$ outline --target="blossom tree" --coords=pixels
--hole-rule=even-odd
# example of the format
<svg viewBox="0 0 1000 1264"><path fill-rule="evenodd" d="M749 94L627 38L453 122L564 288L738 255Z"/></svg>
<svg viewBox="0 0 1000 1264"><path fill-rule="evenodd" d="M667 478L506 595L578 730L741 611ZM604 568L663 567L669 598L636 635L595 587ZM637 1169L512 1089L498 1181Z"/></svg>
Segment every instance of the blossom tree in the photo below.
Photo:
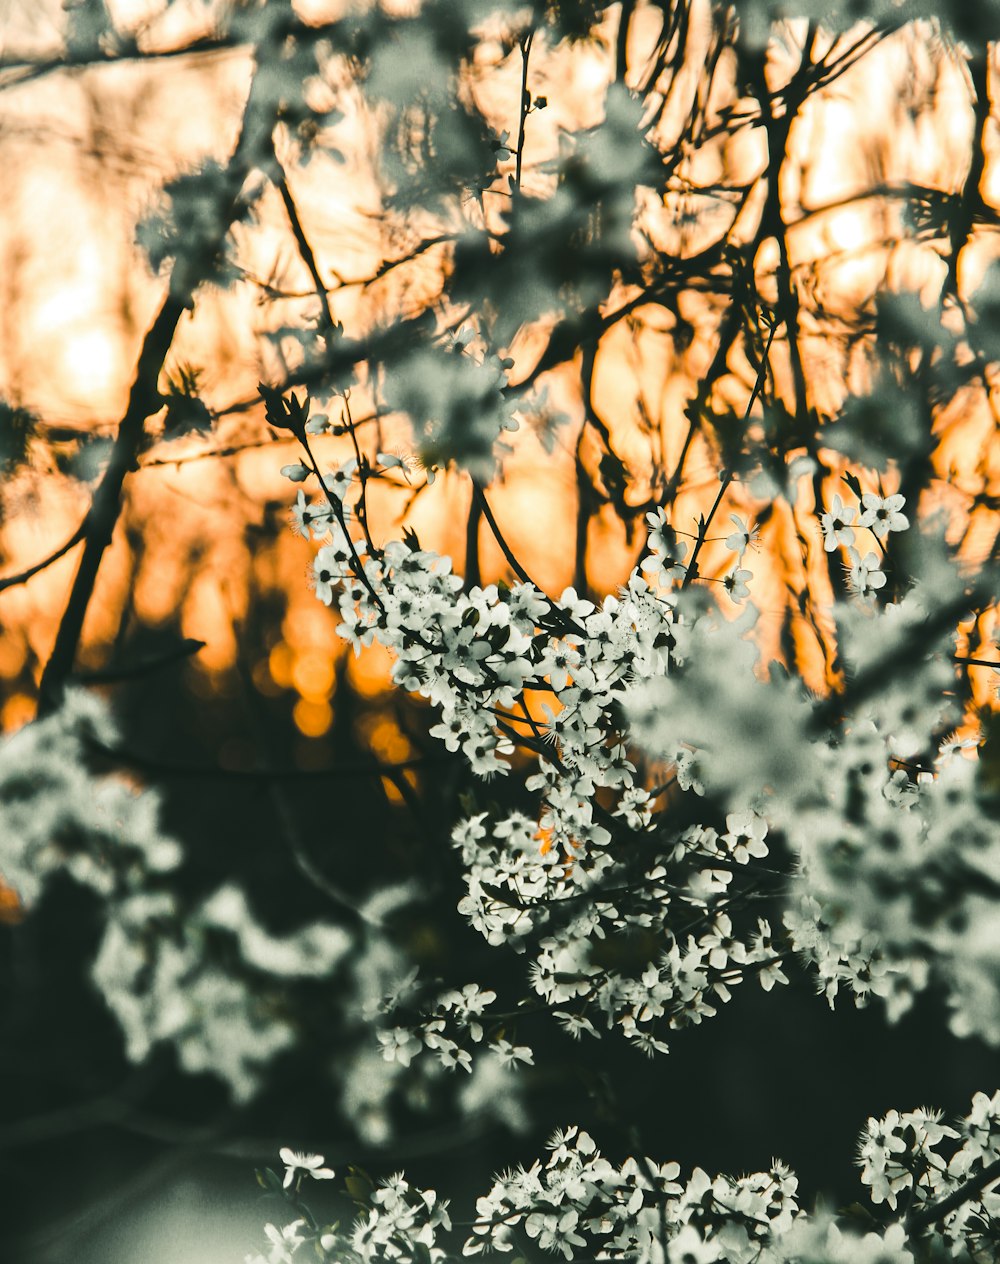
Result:
<svg viewBox="0 0 1000 1264"><path fill-rule="evenodd" d="M26 914L67 878L100 910L91 979L117 1022L130 1062L167 1050L181 1071L221 1079L238 1111L280 1084L281 1059L324 1035L349 1137L391 1145L401 1112L504 1113L532 1127L531 1076L543 1070L546 1031L569 1035L590 1062L617 1044L656 1061L682 1042L706 1042L735 992L815 991L816 1005L874 1007L895 1025L927 994L955 1038L1000 1046L1000 839L994 743L996 528L992 227L987 136L993 55L984 14L931 15L918 5L589 4L362 6L318 17L284 0L220 6L211 34L172 48L98 4L72 7L59 54L7 63L13 80L136 59L249 49L250 84L231 156L179 173L137 227L137 241L164 282L160 306L144 337L128 401L79 528L54 552L0 581L20 588L73 550L80 555L38 689L38 716L0 749L0 872ZM129 757L105 704L75 678L86 618L132 475L160 417L169 449L179 409L216 423L191 374L171 382L163 367L182 320L214 289L256 284L283 314L262 340L254 405L281 448L292 530L307 543L314 599L337 614L328 654L386 652L394 690L422 699L415 720L465 779L431 837L460 877L459 899L434 909L472 932L484 949L428 970L404 932L433 892L418 881L379 881L359 897L300 835L292 802L265 762L290 862L324 900L323 916L262 919L243 872L207 883L162 824L155 788L128 786L108 767ZM984 1084L961 1119L906 1104L858 1123L860 1178L871 1206L831 1210L780 1159L753 1175L712 1175L639 1148L615 1163L577 1122L495 1180L461 1222L436 1190L350 1168L342 1195L357 1213L313 1209L313 1181L335 1181L339 1162L286 1144L257 1180L280 1208L249 1261L437 1261L484 1253L683 1264L994 1259L1000 1242L1000 1090ZM956 192L893 175L823 206L797 143L828 125L831 101L866 65L925 75L913 118L959 85L973 132ZM322 262L293 189L307 165L349 166L348 145L372 141L386 256L371 276L351 281ZM570 583L543 584L499 507L527 450L572 477ZM307 288L253 277L252 244L279 210ZM866 289L844 283L835 251L804 254L812 224L835 240L846 205L866 239ZM417 515L442 486L463 491L462 557L433 548ZM598 61L601 101L575 118L558 85L586 55ZM590 554L608 530L627 556L618 583L600 583ZM919 250L929 278L919 294L896 284L896 257ZM34 419L10 408L11 470L28 456ZM407 280L367 306L356 297L401 272ZM949 430L972 412L982 418L956 449ZM401 780L399 794L420 817L418 790ZM333 998L337 1009L321 1030L312 1016Z"/></svg>

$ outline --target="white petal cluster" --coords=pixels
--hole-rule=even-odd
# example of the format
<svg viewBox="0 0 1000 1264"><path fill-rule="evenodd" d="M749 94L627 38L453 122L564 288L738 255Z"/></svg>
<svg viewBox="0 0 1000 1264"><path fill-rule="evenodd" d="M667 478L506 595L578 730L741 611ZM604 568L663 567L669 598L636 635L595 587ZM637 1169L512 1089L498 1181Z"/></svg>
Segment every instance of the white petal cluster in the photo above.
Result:
<svg viewBox="0 0 1000 1264"><path fill-rule="evenodd" d="M160 830L157 794L88 772L93 746L114 747L120 738L103 702L85 691L70 691L60 711L17 732L0 746L0 878L15 890L23 907L30 911L54 877L61 874L95 892L101 901L105 928L90 975L122 1028L128 1058L141 1062L157 1044L171 1044L186 1071L212 1074L224 1080L237 1100L247 1100L258 1088L271 1060L296 1040L298 1026L288 984L329 978L342 966L354 942L341 927L316 922L281 937L270 932L255 918L243 890L229 883L198 904L183 900L170 880L183 859L179 845Z"/></svg>
<svg viewBox="0 0 1000 1264"><path fill-rule="evenodd" d="M70 690L61 709L44 720L26 726L0 744L0 878L17 893L23 908L32 908L55 873L63 873L107 899L141 888L151 874L167 873L180 863L180 846L159 828L159 802L154 792L138 792L122 782L94 776L87 770L92 758L90 744L114 745L119 735L99 698L81 690Z"/></svg>
<svg viewBox="0 0 1000 1264"><path fill-rule="evenodd" d="M230 884L193 909L186 909L170 891L137 893L108 905L106 930L91 975L124 1030L127 1054L134 1061L142 1061L156 1043L172 1044L183 1067L191 1073L212 1073L226 1081L236 1101L253 1096L270 1061L297 1039L294 1006L289 1006L287 981L330 978L351 948L351 938L340 928L317 923L282 938L271 934L255 920L242 890ZM223 940L228 951L218 951Z"/></svg>
<svg viewBox="0 0 1000 1264"><path fill-rule="evenodd" d="M846 1218L820 1207L810 1212L799 1205L797 1177L776 1158L767 1170L741 1176L711 1175L697 1167L685 1181L678 1163L631 1156L618 1165L604 1158L591 1135L575 1126L559 1130L548 1140L546 1157L496 1175L492 1187L475 1201L475 1215L460 1251L463 1256L523 1254L525 1239L547 1254L563 1258L667 1264L914 1264L917 1259L990 1259L1000 1223L1000 1194L993 1189L1000 1177L991 1167L1000 1159L1000 1094L976 1093L970 1113L950 1127L937 1110L919 1109L869 1119L859 1138L857 1162L873 1206L866 1233L846 1228ZM297 1218L283 1229L267 1226L271 1248L265 1264L287 1264L297 1253L333 1264L367 1264L376 1258L411 1264L457 1257L459 1250L446 1204L432 1190L415 1190L400 1173L368 1187L361 1215L347 1230ZM282 1149L286 1191L298 1174L327 1177L322 1157ZM880 1226L877 1217L881 1206L897 1213L904 1198L908 1213ZM276 1193L280 1191L277 1174L268 1173ZM259 1264L264 1256L248 1256L246 1264Z"/></svg>
<svg viewBox="0 0 1000 1264"><path fill-rule="evenodd" d="M904 495L897 493L886 496L876 493L863 493L861 497L861 513L855 505L845 505L839 494L833 496L830 509L820 514L826 552L833 552L842 547L846 549L849 563L848 582L851 589L860 598L871 601L876 593L886 585L887 577L878 554L870 549L863 553L856 545L858 530L868 530L884 555L884 544L892 533L906 531L910 521L902 511L905 504Z"/></svg>
<svg viewBox="0 0 1000 1264"><path fill-rule="evenodd" d="M484 779L508 772L515 745L526 745L539 758L524 787L536 796L537 812L497 818L473 811L454 830L467 884L459 909L492 946L508 945L529 956L529 986L563 1026L577 1036L614 1027L648 1054L665 1050L668 1031L712 1016L748 976L767 989L788 980L782 963L798 952L830 1001L845 987L859 1005L878 995L894 1020L932 980L945 983L956 1030L1000 1043L996 902L965 877L1000 873L996 842L973 792L974 771L964 760L910 776L907 765L949 721L949 666L940 644L917 645L923 620L957 589L954 569L930 568L901 600L879 607L866 600L838 611L842 654L855 676L877 679L838 725L818 724L820 705L796 679L774 670L763 680L750 634L756 613L727 622L702 590L689 590L683 543L661 509L648 515L648 557L623 588L596 605L569 588L554 600L529 583L464 589L448 558L420 548L413 536L371 554L339 537L339 570L317 578L317 592L341 611L340 634L357 647L376 640L394 654L394 682L431 700L440 718L430 731ZM441 1064L470 1071L477 1046L489 1049L489 1015L433 998L380 1033L383 1057L404 1066L429 1048ZM827 549L848 548L857 592L870 598L888 583L877 557L855 550L856 530L867 530L879 545L908 526L901 496L864 493L857 508L836 498L821 518ZM725 804L725 817L673 833L660 822L657 788L637 772L637 745L663 771L665 782ZM629 974L599 964L602 939L654 929L664 945ZM734 514L726 548L737 557L730 597L756 530ZM769 869L768 829L778 829L796 859L791 873ZM753 898L770 898L781 924L750 916ZM905 677L890 668L909 655L916 665ZM961 814L960 859L954 851L956 811Z"/></svg>

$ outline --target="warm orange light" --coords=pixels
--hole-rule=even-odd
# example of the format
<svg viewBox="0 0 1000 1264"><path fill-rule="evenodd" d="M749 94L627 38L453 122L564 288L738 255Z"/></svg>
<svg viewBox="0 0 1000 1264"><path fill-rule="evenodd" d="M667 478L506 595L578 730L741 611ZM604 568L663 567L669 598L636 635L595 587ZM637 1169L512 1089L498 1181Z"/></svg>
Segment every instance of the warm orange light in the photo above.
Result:
<svg viewBox="0 0 1000 1264"><path fill-rule="evenodd" d="M172 622L182 607L182 632L210 642L197 660L192 686L209 693L236 659L232 630L258 592L281 590L287 603L280 641L252 671L262 693L297 690L296 724L306 736L324 732L336 663L347 648L334 633L336 614L316 601L304 583L313 548L285 532L272 542L243 534L264 503L282 520L295 491L276 472L295 456L290 441L264 443L252 413L220 421L211 439L179 439L147 453L151 467L129 479L125 523L144 543L134 558L121 529L104 564L84 639L95 664L116 634L128 593L139 623ZM880 182L955 191L964 177L973 121L964 69L946 58L913 91L922 104L883 143L912 50L905 32L883 43L841 84L810 99L795 123L781 187L794 280L804 309L802 345L811 399L825 416L862 385L861 348L852 363L815 315L850 324L881 289L923 286L927 302L938 302L944 263L938 247L900 231L901 202L869 193ZM18 194L0 238L8 261L7 306L15 315L1 386L46 416L113 433L145 326L160 299L163 282L120 250L139 186L83 184L76 165L41 147L17 174ZM665 470L674 468L685 433L684 408L716 352L718 320L704 294L681 292L674 315L657 302L639 308L603 336L594 371L594 404L628 473L630 504L649 496L654 451ZM544 375L551 410L567 418L546 449L526 418L489 500L513 551L543 588L556 595L576 574L577 458L600 489L602 446L582 423L579 371L570 365ZM810 687L831 685L832 595L807 479L794 515L777 505L758 554L748 560L761 613L757 634L768 657L790 647ZM236 56L172 70L105 68L92 81L120 105L141 73L164 108L136 120L136 137L170 169L229 143L226 101L243 99L249 62ZM379 196L364 157L365 112L354 104L343 124L350 178L333 180L322 156L294 175L295 194L323 268L364 277L384 258L376 224ZM599 45L553 48L538 34L528 86L550 102L527 120L525 181L534 194L548 187L540 165L556 151L559 130L597 123L613 65L614 5ZM970 561L989 552L995 534L996 448L989 397L977 385L938 416L935 461L942 482L927 497L946 496L956 527L972 522L962 553ZM168 363L199 367L204 397L213 405L252 396L259 373L257 292L249 284L224 293L205 290L181 324ZM3 593L0 677L17 689L29 655L46 661L76 561L73 554L24 587ZM2 528L3 572L12 572L67 537L86 510L81 490L38 466L37 484L13 496ZM374 288L346 287L332 294L336 315L352 332L408 303L417 307L440 290L441 256L431 251L420 265L391 272ZM464 476L447 474L415 501L407 519L427 546L462 560L470 489ZM584 574L598 597L624 580L635 560L643 528L630 542L611 508L589 515ZM719 147L703 144L684 157L684 177L696 184L748 180L767 163L760 129L744 128ZM673 520L689 527L717 491L712 434L706 426L692 442ZM240 231L240 259L263 277L288 245L288 222L273 190L253 230ZM649 204L651 241L671 255L690 255L701 233L715 234L712 207L692 202L692 223L679 230ZM390 690L391 655L376 646L348 659L348 683L366 700ZM370 486L372 528L379 541L398 534L407 490L381 483ZM497 97L487 105L498 129L516 123L521 64L515 51L497 70ZM631 25L632 82L662 33L657 6L639 5ZM996 251L995 234L977 231L959 260L961 289L973 290ZM742 411L747 393L746 367L735 349L710 404ZM511 571L486 524L480 530L480 570L484 584ZM762 298L776 298L777 243L767 237L754 262ZM514 338L515 382L546 345L541 323ZM995 139L990 132L981 190L988 203L1000 200ZM732 240L750 241L766 188L758 182ZM6 731L32 717L33 703L16 692L0 712ZM692 57L683 75L698 75L710 24L698 20L690 33ZM79 104L69 83L45 107L74 126ZM380 447L412 450L404 421L386 417ZM788 343L781 333L772 354L777 391L787 395ZM348 456L348 440L316 440L321 465L336 465ZM785 588L809 596L808 617L793 609L791 635L778 645L789 605ZM191 15L174 5L158 30L182 40ZM688 94L677 90L656 133L668 139ZM762 508L737 486L718 516ZM993 701L993 675L980 667L972 672L977 701ZM794 41L769 59L775 81L792 70ZM704 574L717 578L729 560L716 545L703 556ZM162 464L247 442L253 445L231 457ZM342 0L298 0L302 16L340 9ZM154 0L117 0L118 15L158 11ZM289 289L311 285L302 265L291 262ZM485 80L501 49L495 42L477 63ZM838 457L823 453L834 471L826 490L837 491ZM359 384L353 404L358 415L370 406ZM691 332L690 345L675 337L678 317ZM513 762L528 764L535 756L519 748ZM26 88L19 109L34 110Z"/></svg>
<svg viewBox="0 0 1000 1264"><path fill-rule="evenodd" d="M0 715L0 728L6 733L11 733L34 718L36 707L34 700L23 693L15 692L4 701Z"/></svg>
<svg viewBox="0 0 1000 1264"><path fill-rule="evenodd" d="M412 753L413 747L394 720L387 716L376 717L370 724L364 725L364 735L372 752L381 759L390 762L397 762L408 758Z"/></svg>
<svg viewBox="0 0 1000 1264"><path fill-rule="evenodd" d="M0 924L13 925L23 920L24 912L17 894L14 890L0 883Z"/></svg>
<svg viewBox="0 0 1000 1264"><path fill-rule="evenodd" d="M334 664L330 654L315 649L300 655L295 658L291 671L292 682L302 697L312 701L326 701L334 684Z"/></svg>
<svg viewBox="0 0 1000 1264"><path fill-rule="evenodd" d="M314 738L322 736L328 731L333 721L333 711L328 702L320 702L301 697L296 703L293 712L293 719L300 732L305 736Z"/></svg>
<svg viewBox="0 0 1000 1264"><path fill-rule="evenodd" d="M535 833L534 837L539 840L541 844L539 850L541 855L545 855L549 853L553 846L553 837L551 829L547 827L542 827Z"/></svg>
<svg viewBox="0 0 1000 1264"><path fill-rule="evenodd" d="M385 692L391 687L391 672L393 659L389 651L375 642L371 646L364 648L357 658L351 657L349 661L348 674L351 685L360 696L371 698Z"/></svg>
<svg viewBox="0 0 1000 1264"><path fill-rule="evenodd" d="M112 392L118 380L120 372L119 345L109 334L97 329L73 333L64 346L61 357L63 373L77 394L102 398Z"/></svg>
<svg viewBox="0 0 1000 1264"><path fill-rule="evenodd" d="M288 643L283 641L278 643L271 649L268 660L268 664L271 677L275 684L283 688L290 688L293 680L293 670L295 662L295 655Z"/></svg>

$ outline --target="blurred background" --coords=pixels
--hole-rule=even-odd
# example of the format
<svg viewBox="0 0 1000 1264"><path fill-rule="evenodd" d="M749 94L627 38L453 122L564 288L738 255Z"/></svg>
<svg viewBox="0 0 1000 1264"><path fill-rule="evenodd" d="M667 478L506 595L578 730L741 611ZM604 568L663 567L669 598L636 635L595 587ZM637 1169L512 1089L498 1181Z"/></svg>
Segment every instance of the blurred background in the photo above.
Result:
<svg viewBox="0 0 1000 1264"><path fill-rule="evenodd" d="M307 28L333 24L308 68L310 115L278 122L275 144L336 320L357 340L426 312L453 333L471 319L484 346L508 355L521 418L489 497L515 555L544 590L604 594L626 579L642 550L645 511L662 502L691 526L716 496L719 468L743 459L746 473L725 507L763 522L754 569L760 645L819 691L837 685L828 602L843 586L842 559L825 554L814 514L856 452L925 514L943 511L953 546L970 561L995 553L998 503L995 386L997 210L994 50L981 32L921 21L888 31L778 23L768 43L724 5L692 4L342 6L304 0L291 9ZM600 1060L543 1019L523 1031L537 1062L504 1084L387 1075L359 1006L382 974L316 987L294 1048L278 1056L253 1100L235 1105L218 1079L181 1073L169 1048L131 1066L115 1020L88 979L101 928L94 899L66 880L26 917L13 890L0 891L0 1238L4 1260L233 1264L260 1243L262 1221L279 1216L252 1178L285 1145L321 1151L338 1171L353 1161L377 1176L399 1169L453 1197L463 1219L495 1170L534 1157L552 1128L576 1121L615 1159L635 1149L712 1171L758 1170L776 1153L799 1173L805 1194L853 1200L853 1141L866 1116L925 1103L958 1112L976 1089L994 1089L995 1054L949 1036L943 1006L931 997L893 1029L879 1011L829 1010L805 977L769 995L742 990L707 1027L678 1032L668 1056L649 1063L622 1042L603 1040ZM454 911L464 886L449 835L470 793L479 807L530 808L521 756L512 777L485 787L430 737L431 708L391 687L385 652L350 653L306 580L314 547L289 529L295 442L265 425L256 385L294 376L321 307L273 182L230 235L231 284L200 287L159 374L167 405L150 420L86 617L76 676L109 697L123 737L97 769L158 789L165 830L182 842L190 897L239 875L262 922L276 932L339 912L293 860L290 828L322 872L362 900L390 886L403 892L389 920L392 958L456 985L475 979L516 994L523 961L486 947ZM253 69L253 45L225 32L258 6L148 0L6 0L0 8L0 261L0 576L16 577L71 539L86 511L129 396L139 348L168 283L144 252L166 182L233 151ZM379 541L408 529L486 584L512 575L474 506L465 468L445 467L430 486L417 461L407 477L369 485L369 521ZM0 586L0 724L9 735L31 720L78 558L73 549L28 580ZM460 195L399 131L414 100L446 117L451 93L494 141L495 167L471 212ZM645 157L588 183L570 161L614 119L604 105L617 82L644 104ZM350 405L367 450L422 455L416 418L386 407L371 358L355 369ZM525 223L506 275L461 253L470 229L519 232L503 201L523 199ZM732 438L756 375L762 322L781 312L760 426ZM989 611L961 629L966 651L987 657L996 619ZM990 671L965 674L969 721L992 700ZM353 455L349 437L321 436L314 444L324 466ZM525 31L531 29L528 113L516 157ZM548 207L573 190L575 237ZM330 390L314 397L339 420L345 402ZM727 562L721 547L705 571L717 579ZM943 345L959 367L939 373Z"/></svg>

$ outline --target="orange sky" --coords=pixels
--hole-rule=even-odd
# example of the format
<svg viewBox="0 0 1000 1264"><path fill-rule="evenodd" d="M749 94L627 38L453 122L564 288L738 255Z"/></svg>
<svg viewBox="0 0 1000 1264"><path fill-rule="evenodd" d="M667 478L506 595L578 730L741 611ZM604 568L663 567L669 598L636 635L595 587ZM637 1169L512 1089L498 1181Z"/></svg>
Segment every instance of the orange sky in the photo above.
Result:
<svg viewBox="0 0 1000 1264"><path fill-rule="evenodd" d="M109 433L123 408L140 339L164 291L133 247L135 223L152 204L159 182L203 157L226 158L251 72L247 55L237 51L186 62L99 68L0 92L0 147L9 181L0 215L0 283L5 289L0 326L0 392L39 413L48 428L34 447L32 469L3 491L2 573L14 572L68 537L87 506L86 488L56 473L60 429ZM248 545L246 532L268 502L290 503L294 491L278 471L293 456L252 411L223 415L214 434L152 447L130 480L120 536L106 558L85 628L83 662L103 662L130 589L138 619L154 626L181 612L181 631L208 642L197 661L207 683L235 661L233 629L253 591L280 588L289 594L289 613L254 676L265 689L294 690L302 733L317 735L330 723L332 620L304 584L310 546L286 533ZM826 314L857 312L885 283L935 299L945 267L935 244L905 240L897 207L883 198L857 199L867 188L907 180L950 191L961 187L973 120L964 73L954 57L928 58L923 33L908 29L884 44L804 110L793 131L782 187L792 267L802 295L821 299ZM634 479L635 502L645 497L653 448L637 412L637 399L652 407L668 466L682 440L681 410L712 357L718 314L694 293L683 300L695 337L684 350L674 346L659 309L639 309L636 327L618 324L600 348L594 398ZM550 402L570 417L549 454L525 425L490 499L516 553L543 587L556 592L572 581L576 438L581 416L578 370L570 366L548 377ZM387 242L377 222L379 191L369 161L378 137L355 92L345 93L338 142L349 158L343 167L320 157L293 175L294 192L322 270L357 278L375 271ZM197 365L204 397L217 411L254 396L257 379L281 371L260 333L310 309L310 300L262 307L259 288L245 283L226 293L206 291L180 329L167 366ZM604 47L535 51L529 86L551 104L528 120L524 184L540 194L549 179L536 168L556 151L559 128L596 124L613 59L614 5L608 14ZM76 561L69 556L27 585L0 593L0 677L4 728L28 719L33 707L29 682L47 658ZM954 473L939 495L960 529L970 494L999 492L994 418L983 391L940 420L939 469ZM826 590L820 548L802 563L795 534L813 509L807 479L796 511L779 505L753 561L761 636L774 653L786 600L785 581ZM333 312L352 334L435 292L441 281L432 260L397 271L374 287L332 293ZM293 252L277 198L268 194L257 226L238 233L239 259L250 275L265 279L277 269L290 287L308 291L310 279ZM464 476L447 475L417 500L408 518L424 543L462 559L469 490ZM802 348L819 411L834 412L856 367L828 327L805 325ZM759 132L747 131L691 154L686 173L697 183L759 172L765 157ZM604 510L591 525L588 572L594 590L608 590L624 578L637 553L613 514ZM502 127L515 131L519 62L486 42L476 92ZM699 437L689 459L674 522L695 517L715 495L715 457ZM8 49L50 48L57 4L10 6L5 35ZM375 487L370 516L383 539L399 529L405 493ZM984 230L963 258L962 284L971 291L996 249L996 234ZM349 669L358 687L371 693L385 682L385 659L372 653ZM652 10L640 4L629 53L636 67L654 37ZM750 380L735 358L719 392L741 413ZM177 6L155 39L177 39L198 6ZM996 535L996 515L983 512L967 548L982 552ZM484 579L505 572L500 551L485 532L481 550ZM801 650L818 685L823 671L811 632L800 627ZM526 336L515 345L514 381L531 362L539 339ZM694 22L688 55L695 84L706 31ZM733 236L752 238L761 199L752 199ZM990 160L982 188L987 201L1000 204L997 163ZM767 243L755 261L763 294L776 257ZM405 426L389 418L382 443L406 446ZM113 6L134 23L157 7L151 3ZM233 456L203 460L204 452L262 442ZM738 489L724 510L761 507ZM979 702L990 699L989 672L975 678ZM916 105L910 115L899 106L904 81ZM337 460L337 440L320 444L323 460ZM318 0L298 8L309 18L326 11ZM141 557L129 546L128 531L142 537ZM668 109L660 129L664 144L673 125ZM697 219L681 244L691 249ZM367 411L360 387L354 411Z"/></svg>

